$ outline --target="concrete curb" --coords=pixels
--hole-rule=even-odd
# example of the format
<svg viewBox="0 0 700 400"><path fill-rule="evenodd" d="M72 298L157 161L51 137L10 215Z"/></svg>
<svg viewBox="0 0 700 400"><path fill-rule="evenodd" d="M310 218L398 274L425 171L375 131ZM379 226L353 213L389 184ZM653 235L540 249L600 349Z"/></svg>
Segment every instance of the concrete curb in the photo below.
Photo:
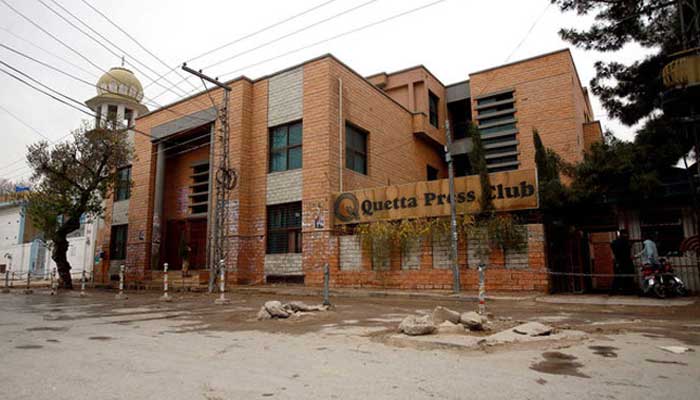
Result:
<svg viewBox="0 0 700 400"><path fill-rule="evenodd" d="M687 306L695 304L697 299L692 297L673 299L660 299L631 296L584 295L553 295L549 296L543 296L535 298L536 302L552 304L596 305L613 306L627 306L650 307L678 307Z"/></svg>

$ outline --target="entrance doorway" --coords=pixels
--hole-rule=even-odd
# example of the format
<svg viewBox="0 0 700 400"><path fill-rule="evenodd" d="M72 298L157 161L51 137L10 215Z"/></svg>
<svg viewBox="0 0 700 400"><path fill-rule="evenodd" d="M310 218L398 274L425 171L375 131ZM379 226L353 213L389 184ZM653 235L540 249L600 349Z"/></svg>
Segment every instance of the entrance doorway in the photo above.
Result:
<svg viewBox="0 0 700 400"><path fill-rule="evenodd" d="M197 218L195 219L173 220L168 221L166 228L164 247L164 259L160 262L168 262L170 270L181 270L183 258L186 253L190 263L189 270L206 268L206 255L207 223L206 218Z"/></svg>

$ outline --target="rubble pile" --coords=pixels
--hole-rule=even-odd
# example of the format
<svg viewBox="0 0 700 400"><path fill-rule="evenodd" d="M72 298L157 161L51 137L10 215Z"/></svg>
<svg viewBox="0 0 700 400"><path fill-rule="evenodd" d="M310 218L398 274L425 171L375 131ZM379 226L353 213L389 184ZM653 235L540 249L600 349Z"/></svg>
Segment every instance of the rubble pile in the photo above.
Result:
<svg viewBox="0 0 700 400"><path fill-rule="evenodd" d="M410 336L425 335L435 333L461 333L466 330L473 331L481 331L485 330L485 326L488 322L487 318L475 312L466 312L461 314L458 312L441 306L437 306L432 313L421 316L409 316L404 319L399 326L399 332Z"/></svg>
<svg viewBox="0 0 700 400"><path fill-rule="evenodd" d="M257 315L257 320L280 319L285 319L291 317L297 317L308 313L322 311L327 311L330 307L322 305L309 305L300 301L295 301L284 303L274 300L272 301L267 301L260 309Z"/></svg>

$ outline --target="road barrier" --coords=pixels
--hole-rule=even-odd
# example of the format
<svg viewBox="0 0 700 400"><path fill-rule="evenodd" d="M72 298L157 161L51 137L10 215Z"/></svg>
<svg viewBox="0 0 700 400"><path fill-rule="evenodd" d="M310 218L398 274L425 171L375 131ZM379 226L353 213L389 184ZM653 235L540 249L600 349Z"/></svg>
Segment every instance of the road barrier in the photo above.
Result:
<svg viewBox="0 0 700 400"><path fill-rule="evenodd" d="M163 287L164 293L160 300L164 302L171 302L172 300L173 299L169 296L168 289L168 263L164 263L163 270L164 271L163 278Z"/></svg>
<svg viewBox="0 0 700 400"><path fill-rule="evenodd" d="M226 271L225 262L222 258L219 263L220 275L220 297L215 300L215 304L219 304L221 305L228 304L231 302L225 296L225 277L226 279L225 273Z"/></svg>
<svg viewBox="0 0 700 400"><path fill-rule="evenodd" d="M122 265L120 265L119 280L119 291L117 295L116 294L115 299L120 300L125 300L128 298L124 291L125 268L125 267L122 263Z"/></svg>

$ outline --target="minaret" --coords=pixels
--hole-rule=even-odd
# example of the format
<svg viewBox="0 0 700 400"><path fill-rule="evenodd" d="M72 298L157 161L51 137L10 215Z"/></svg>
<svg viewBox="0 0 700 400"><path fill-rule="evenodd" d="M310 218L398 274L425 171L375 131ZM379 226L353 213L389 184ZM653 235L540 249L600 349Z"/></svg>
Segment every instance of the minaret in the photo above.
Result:
<svg viewBox="0 0 700 400"><path fill-rule="evenodd" d="M113 67L97 81L97 96L86 101L86 105L96 113L96 124L103 125L107 122L115 123L115 126L120 128L133 127L136 117L149 111L141 102L143 98L143 87L132 71L123 67Z"/></svg>

